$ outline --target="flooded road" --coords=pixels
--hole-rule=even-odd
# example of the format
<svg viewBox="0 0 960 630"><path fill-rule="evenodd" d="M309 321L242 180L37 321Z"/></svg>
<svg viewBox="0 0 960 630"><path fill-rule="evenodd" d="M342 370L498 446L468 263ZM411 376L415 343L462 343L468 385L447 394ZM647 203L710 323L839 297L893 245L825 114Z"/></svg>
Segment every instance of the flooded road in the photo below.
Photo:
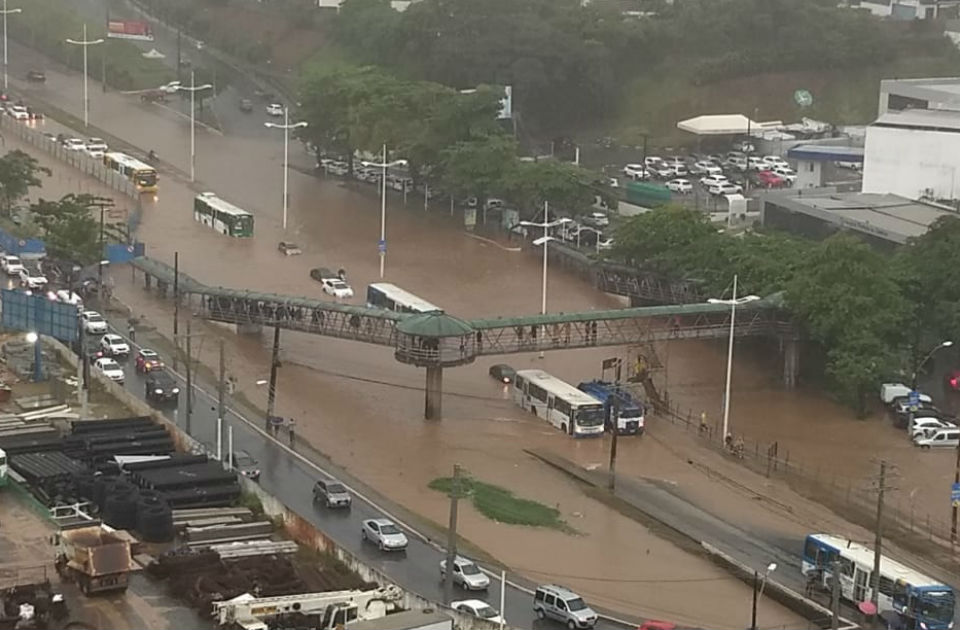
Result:
<svg viewBox="0 0 960 630"><path fill-rule="evenodd" d="M547 447L590 466L604 466L608 446L604 440L573 441L518 410L485 372L494 358L445 372L444 421L423 422L423 371L395 363L391 350L284 331L277 413L297 418L299 431L333 460L382 493L437 522L445 521L446 499L426 487L458 462L477 479L503 485L520 495L558 506L565 520L582 534L578 537L494 524L467 507L462 519L464 536L534 579L561 579L597 603L628 612L710 627L744 627L750 590L704 561L679 551L638 524L585 497L577 486L524 455L523 448ZM198 133L198 184L192 188L164 175L156 201L146 205L139 235L151 256L172 264L174 251L179 251L182 270L205 283L320 298L321 290L307 275L311 266L344 267L361 303L365 285L378 279L379 204L372 189L363 184L351 186L291 170L290 230L280 230L281 138L264 130L262 137ZM540 258L466 236L440 203L427 212L414 200L405 210L395 197L388 208L386 278L461 317L535 313L540 305ZM902 435L877 422L854 422L847 411L807 392L781 392L774 359L736 361L731 425L736 432L782 443L798 461L831 463L852 479L862 480L872 467L870 449L849 450L850 437L883 448L902 449L905 463L926 456L925 466L903 466L917 488L927 482L929 491L913 493L914 501L934 503L942 456L912 451ZM181 171L189 170L188 123L181 116L118 94L94 92L91 122L144 148L152 148ZM715 418L720 407L725 343L678 342L664 349L665 381L674 401ZM207 188L256 214L256 239L230 240L203 228L192 221L192 197ZM236 338L229 349L228 372L238 380L240 393L264 407L266 391L255 384L269 373L266 338ZM592 349L506 358L515 367L539 366L573 382L599 376L601 360L625 351ZM616 307L622 302L557 269L549 275L549 308L552 312ZM667 457L649 437L619 441L623 472L658 478ZM146 296L124 276L117 278L117 294L168 334L172 328L171 307ZM49 71L43 96L74 112L79 104L65 98L79 90L78 78ZM765 628L799 623L790 613L764 602ZM303 256L281 257L275 246L283 238L299 242ZM308 167L311 159L293 142L290 161ZM214 343L199 345L204 362L214 365ZM563 553L542 553L544 542Z"/></svg>

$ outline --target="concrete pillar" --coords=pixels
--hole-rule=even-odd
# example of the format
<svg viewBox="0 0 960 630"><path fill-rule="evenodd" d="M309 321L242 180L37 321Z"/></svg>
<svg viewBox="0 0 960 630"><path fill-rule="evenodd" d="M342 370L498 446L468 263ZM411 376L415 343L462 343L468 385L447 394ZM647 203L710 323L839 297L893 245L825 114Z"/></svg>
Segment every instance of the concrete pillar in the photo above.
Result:
<svg viewBox="0 0 960 630"><path fill-rule="evenodd" d="M168 283L158 280L156 281L158 293L161 298L166 298L167 293Z"/></svg>
<svg viewBox="0 0 960 630"><path fill-rule="evenodd" d="M149 290L151 287L151 277L148 273L144 273L145 290Z"/></svg>
<svg viewBox="0 0 960 630"><path fill-rule="evenodd" d="M795 339L786 339L782 341L784 364L783 380L785 389L792 389L796 387L799 368L799 342Z"/></svg>
<svg viewBox="0 0 960 630"><path fill-rule="evenodd" d="M426 367L425 411L425 419L429 420L442 419L442 367Z"/></svg>

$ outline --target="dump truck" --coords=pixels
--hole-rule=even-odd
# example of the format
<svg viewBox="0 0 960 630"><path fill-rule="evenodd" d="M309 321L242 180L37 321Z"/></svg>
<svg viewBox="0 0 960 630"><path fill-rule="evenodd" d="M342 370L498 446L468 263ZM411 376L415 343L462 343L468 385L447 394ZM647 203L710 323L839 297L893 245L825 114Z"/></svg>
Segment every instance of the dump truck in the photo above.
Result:
<svg viewBox="0 0 960 630"><path fill-rule="evenodd" d="M103 524L82 524L77 527L62 530L54 536L56 551L55 567L61 578L76 582L82 592L86 595L111 591L125 591L128 585L128 579L132 566L132 560L130 543L118 535L114 530Z"/></svg>

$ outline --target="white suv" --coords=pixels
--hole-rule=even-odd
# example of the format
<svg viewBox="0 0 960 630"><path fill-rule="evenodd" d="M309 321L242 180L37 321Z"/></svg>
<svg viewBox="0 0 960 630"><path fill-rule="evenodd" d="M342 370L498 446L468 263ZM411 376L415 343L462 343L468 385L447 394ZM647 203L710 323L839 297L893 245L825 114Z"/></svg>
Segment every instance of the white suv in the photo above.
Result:
<svg viewBox="0 0 960 630"><path fill-rule="evenodd" d="M118 356L128 356L130 352L130 348L123 338L116 334L106 334L101 338L100 345L105 356L117 357Z"/></svg>
<svg viewBox="0 0 960 630"><path fill-rule="evenodd" d="M31 268L26 266L22 266L19 274L21 286L33 290L39 290L46 286L48 282L47 278L40 272L39 268Z"/></svg>
<svg viewBox="0 0 960 630"><path fill-rule="evenodd" d="M6 274L11 276L20 274L23 270L23 265L19 257L14 255L4 255L0 260L0 266L6 273Z"/></svg>
<svg viewBox="0 0 960 630"><path fill-rule="evenodd" d="M81 315L82 324L87 333L96 335L108 333L108 325L106 320L96 311L83 311Z"/></svg>
<svg viewBox="0 0 960 630"><path fill-rule="evenodd" d="M83 149L91 158L97 159L101 159L108 149L108 145L100 138L89 138Z"/></svg>
<svg viewBox="0 0 960 630"><path fill-rule="evenodd" d="M351 287L345 282L338 278L326 278L322 280L322 288L324 292L337 298L345 299L354 297L354 293Z"/></svg>

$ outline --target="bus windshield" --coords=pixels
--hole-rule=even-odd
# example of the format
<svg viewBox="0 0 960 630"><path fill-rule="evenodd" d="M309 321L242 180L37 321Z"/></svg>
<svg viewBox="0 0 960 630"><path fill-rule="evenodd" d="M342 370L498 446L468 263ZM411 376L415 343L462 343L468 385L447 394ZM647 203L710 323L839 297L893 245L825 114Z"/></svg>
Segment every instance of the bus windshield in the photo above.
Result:
<svg viewBox="0 0 960 630"><path fill-rule="evenodd" d="M241 216L237 218L234 230L235 235L248 236L252 235L253 231L253 216Z"/></svg>
<svg viewBox="0 0 960 630"><path fill-rule="evenodd" d="M643 417L642 411L637 407L629 407L620 410L619 417L622 419L635 419Z"/></svg>
<svg viewBox="0 0 960 630"><path fill-rule="evenodd" d="M598 426L603 424L603 407L599 405L591 406L578 407L576 419L578 424L582 426Z"/></svg>
<svg viewBox="0 0 960 630"><path fill-rule="evenodd" d="M138 185L150 187L156 185L157 181L157 173L154 171L141 171L136 174L135 180Z"/></svg>
<svg viewBox="0 0 960 630"><path fill-rule="evenodd" d="M955 597L952 591L934 591L921 594L918 600L918 615L928 620L943 624L948 624L953 621L954 615Z"/></svg>

